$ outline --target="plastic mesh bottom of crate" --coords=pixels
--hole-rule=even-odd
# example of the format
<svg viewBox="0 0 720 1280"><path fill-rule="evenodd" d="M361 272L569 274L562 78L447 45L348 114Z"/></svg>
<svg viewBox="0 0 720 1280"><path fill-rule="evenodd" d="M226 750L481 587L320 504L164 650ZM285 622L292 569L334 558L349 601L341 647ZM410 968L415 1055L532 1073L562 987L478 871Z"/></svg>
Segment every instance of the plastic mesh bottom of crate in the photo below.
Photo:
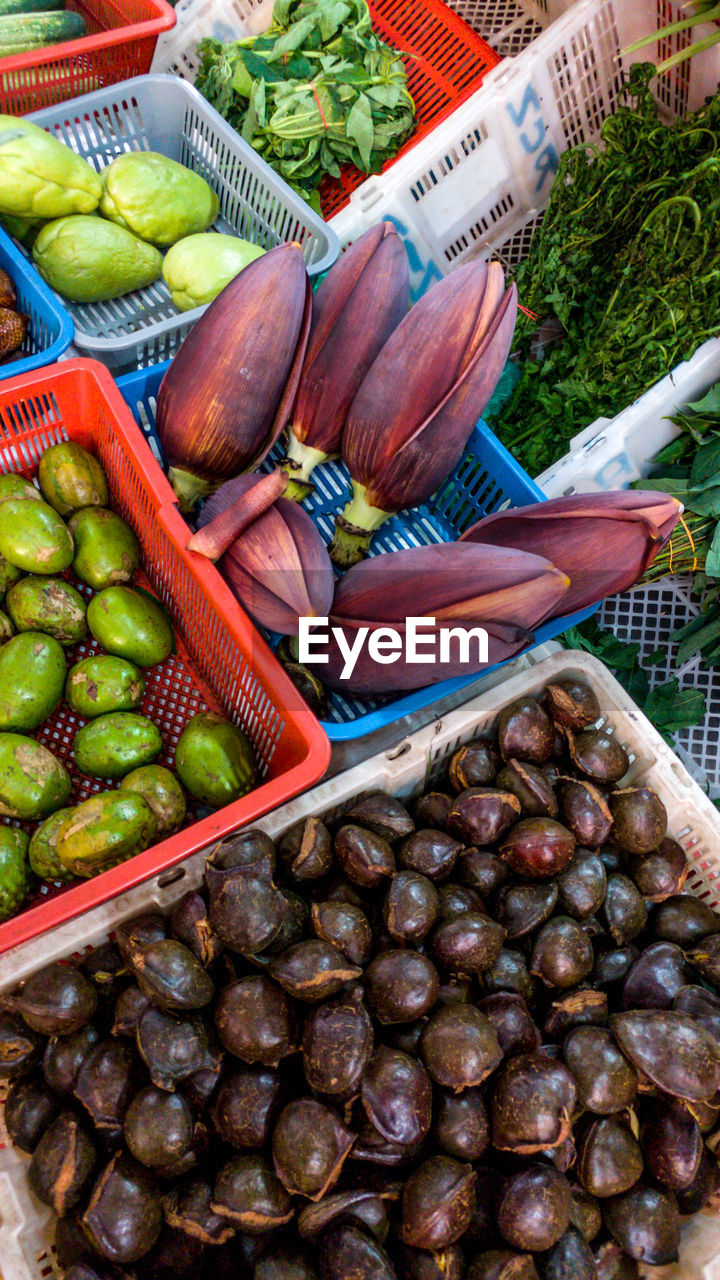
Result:
<svg viewBox="0 0 720 1280"><path fill-rule="evenodd" d="M450 6L460 16L503 57L513 57L529 46L541 33L544 28L536 15L528 10L528 6L520 0L450 0Z"/></svg>

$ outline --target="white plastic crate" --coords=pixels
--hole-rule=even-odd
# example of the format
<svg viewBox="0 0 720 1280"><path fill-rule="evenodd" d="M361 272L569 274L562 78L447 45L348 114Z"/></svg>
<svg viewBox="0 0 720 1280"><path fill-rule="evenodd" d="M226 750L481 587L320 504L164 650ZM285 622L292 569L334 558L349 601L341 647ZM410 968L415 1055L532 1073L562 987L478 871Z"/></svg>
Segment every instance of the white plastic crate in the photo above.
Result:
<svg viewBox="0 0 720 1280"><path fill-rule="evenodd" d="M550 678L573 675L588 681L596 691L603 714L599 723L617 734L632 758L627 781L643 778L660 794L668 810L669 830L684 848L692 867L686 886L720 911L720 816L647 720L641 714L602 664L585 654L566 651L550 657L498 685L383 753L281 807L256 824L277 838L295 822L310 815L336 816L362 795L379 788L404 798L420 792L437 777L450 754L461 744L490 729L503 707L520 695L539 692ZM184 893L201 883L204 855L199 853L171 873L151 881L24 946L0 958L0 991L5 991L49 961L78 954L106 940L118 925L140 912L153 909L168 912ZM52 1217L28 1191L25 1172L29 1158L8 1147L0 1151L0 1258L4 1280L52 1280L59 1274L52 1252ZM720 1231L716 1217L707 1211L684 1227L680 1263L662 1270L663 1280L720 1280Z"/></svg>

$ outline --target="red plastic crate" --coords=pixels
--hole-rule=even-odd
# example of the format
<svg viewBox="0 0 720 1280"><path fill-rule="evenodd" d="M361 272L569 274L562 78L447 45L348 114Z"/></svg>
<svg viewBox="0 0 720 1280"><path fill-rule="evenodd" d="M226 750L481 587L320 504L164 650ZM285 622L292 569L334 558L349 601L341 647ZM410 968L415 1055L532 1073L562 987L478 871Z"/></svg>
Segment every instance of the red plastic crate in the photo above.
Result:
<svg viewBox="0 0 720 1280"><path fill-rule="evenodd" d="M142 572L137 583L153 592L172 616L178 651L162 664L145 672L147 688L141 709L159 725L165 743L160 763L171 764L179 733L196 712L209 707L240 723L252 739L262 768L258 786L241 800L193 821L178 833L98 877L38 895L13 918L0 924L0 953L57 925L161 872L281 804L315 783L326 770L331 753L327 736L210 562L206 565L186 551L187 527L177 510L173 493L106 368L91 360L74 360L0 383L0 473L12 470L33 476L42 452L51 444L70 437L96 454L108 475L112 507L132 525L142 545ZM73 733L84 721L63 704L35 735L69 768L73 781L73 804L114 784L80 775L71 762ZM91 640L68 650L68 666L99 647Z"/></svg>
<svg viewBox="0 0 720 1280"><path fill-rule="evenodd" d="M416 129L394 158L383 165L383 172L427 135L480 87L487 73L501 61L500 56L461 18L441 0L368 0L373 29L379 37L401 52L408 77L408 88L416 105ZM369 177L353 166L343 166L340 179L326 179L319 190L323 215L328 220L347 204L350 194Z"/></svg>
<svg viewBox="0 0 720 1280"><path fill-rule="evenodd" d="M172 28L176 22L175 10L164 0L69 0L67 7L85 17L89 33L86 37L0 59L0 109L4 114L20 115L61 102L149 71L159 34Z"/></svg>

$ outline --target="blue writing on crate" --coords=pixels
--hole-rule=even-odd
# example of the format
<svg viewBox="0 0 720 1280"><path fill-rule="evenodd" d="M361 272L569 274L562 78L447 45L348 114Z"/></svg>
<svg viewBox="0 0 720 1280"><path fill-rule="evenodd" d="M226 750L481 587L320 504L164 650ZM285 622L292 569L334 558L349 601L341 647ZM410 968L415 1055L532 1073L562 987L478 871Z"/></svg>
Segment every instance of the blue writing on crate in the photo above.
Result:
<svg viewBox="0 0 720 1280"><path fill-rule="evenodd" d="M410 228L400 220L392 215L387 215L386 220L394 226L403 243L407 253L410 275L410 300L413 304L420 297L427 292L431 285L443 278L442 273L436 264L432 261L423 260L419 251L412 239L412 233Z"/></svg>
<svg viewBox="0 0 720 1280"><path fill-rule="evenodd" d="M530 155L534 155L534 167L537 177L535 192L539 192L553 177L558 168L559 158L553 142L545 143L547 127L542 116L541 101L532 85L527 85L519 104L508 103L506 108L508 116L518 130L518 137L523 150Z"/></svg>

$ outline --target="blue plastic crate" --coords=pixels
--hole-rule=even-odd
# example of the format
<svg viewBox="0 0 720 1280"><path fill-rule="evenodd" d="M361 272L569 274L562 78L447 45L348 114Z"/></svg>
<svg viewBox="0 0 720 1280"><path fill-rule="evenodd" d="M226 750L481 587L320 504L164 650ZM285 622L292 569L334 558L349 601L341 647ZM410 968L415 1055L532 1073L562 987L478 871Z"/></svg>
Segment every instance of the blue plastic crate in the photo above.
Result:
<svg viewBox="0 0 720 1280"><path fill-rule="evenodd" d="M373 537L371 555L455 538L483 515L505 506L519 506L543 500L543 493L484 423L480 421L455 472L428 503L390 518ZM477 673L434 684L397 698L355 699L328 690L330 719L322 723L331 741L344 742L363 737L428 706L478 680ZM314 470L315 491L302 505L312 515L327 543L331 539L335 516L350 495L350 482L344 465L333 461ZM157 390L170 361L123 376L117 382L123 396L160 462L163 456L154 430ZM593 614L597 605L574 614L557 618L536 629L536 644L552 639ZM278 445L262 469L272 469L272 463L283 455Z"/></svg>
<svg viewBox="0 0 720 1280"><path fill-rule="evenodd" d="M74 323L69 313L8 235L0 227L0 267L8 273L14 284L17 296L16 310L29 316L28 331L17 358L0 364L0 378L13 377L53 363L70 347L74 334Z"/></svg>

